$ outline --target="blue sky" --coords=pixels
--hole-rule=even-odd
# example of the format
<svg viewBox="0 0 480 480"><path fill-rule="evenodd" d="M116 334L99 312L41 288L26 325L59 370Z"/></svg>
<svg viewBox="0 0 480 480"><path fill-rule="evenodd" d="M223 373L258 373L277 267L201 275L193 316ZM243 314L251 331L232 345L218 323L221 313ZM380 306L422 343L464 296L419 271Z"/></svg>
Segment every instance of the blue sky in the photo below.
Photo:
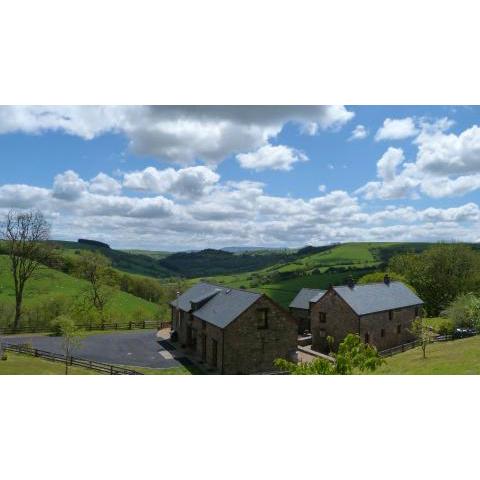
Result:
<svg viewBox="0 0 480 480"><path fill-rule="evenodd" d="M337 107L0 107L0 155L2 166L0 181L0 214L12 208L39 208L52 223L52 237L75 240L79 236L98 238L115 246L174 250L235 245L296 246L358 240L479 240L480 150L479 107L423 106L349 106Z"/></svg>

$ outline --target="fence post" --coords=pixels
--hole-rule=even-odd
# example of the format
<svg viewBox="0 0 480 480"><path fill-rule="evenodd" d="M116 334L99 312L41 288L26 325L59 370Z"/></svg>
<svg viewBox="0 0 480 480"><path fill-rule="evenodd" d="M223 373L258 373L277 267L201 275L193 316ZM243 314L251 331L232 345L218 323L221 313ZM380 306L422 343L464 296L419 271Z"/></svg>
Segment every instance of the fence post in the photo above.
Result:
<svg viewBox="0 0 480 480"><path fill-rule="evenodd" d="M145 329L145 324L146 324L145 320L143 320L143 329Z"/></svg>
<svg viewBox="0 0 480 480"><path fill-rule="evenodd" d="M110 374L113 375L113 365L111 365L110 368Z"/></svg>
<svg viewBox="0 0 480 480"><path fill-rule="evenodd" d="M115 323L115 330L118 330L118 323Z"/></svg>
<svg viewBox="0 0 480 480"><path fill-rule="evenodd" d="M130 320L129 325L129 330L133 329L132 328L132 323Z"/></svg>

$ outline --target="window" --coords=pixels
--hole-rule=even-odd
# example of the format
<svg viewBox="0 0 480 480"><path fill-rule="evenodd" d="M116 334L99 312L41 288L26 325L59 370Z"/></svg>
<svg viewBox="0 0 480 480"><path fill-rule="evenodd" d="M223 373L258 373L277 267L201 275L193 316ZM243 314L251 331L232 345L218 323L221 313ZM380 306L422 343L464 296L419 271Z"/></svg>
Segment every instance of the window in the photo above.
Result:
<svg viewBox="0 0 480 480"><path fill-rule="evenodd" d="M385 335L385 329L381 329L381 337L383 338Z"/></svg>
<svg viewBox="0 0 480 480"><path fill-rule="evenodd" d="M364 336L364 341L367 345L370 341L370 337L368 332L366 332Z"/></svg>
<svg viewBox="0 0 480 480"><path fill-rule="evenodd" d="M256 313L257 329L267 329L268 327L268 311L267 307L262 309L257 309Z"/></svg>
<svg viewBox="0 0 480 480"><path fill-rule="evenodd" d="M391 310L387 313L389 313L389 319L390 321L393 320L393 310Z"/></svg>
<svg viewBox="0 0 480 480"><path fill-rule="evenodd" d="M319 312L319 322L322 323L326 323L326 313L324 312Z"/></svg>
<svg viewBox="0 0 480 480"><path fill-rule="evenodd" d="M399 323L397 326L397 334L400 334L401 332L401 326Z"/></svg>
<svg viewBox="0 0 480 480"><path fill-rule="evenodd" d="M319 335L321 338L325 338L326 336L326 330L322 328L320 328L319 331Z"/></svg>

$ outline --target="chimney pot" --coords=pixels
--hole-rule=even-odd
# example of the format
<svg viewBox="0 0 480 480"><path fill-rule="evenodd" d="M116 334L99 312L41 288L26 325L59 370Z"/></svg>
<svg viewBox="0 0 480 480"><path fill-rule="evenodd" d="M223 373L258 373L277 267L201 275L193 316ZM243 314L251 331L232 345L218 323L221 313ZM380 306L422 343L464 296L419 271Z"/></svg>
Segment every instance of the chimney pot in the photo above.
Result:
<svg viewBox="0 0 480 480"><path fill-rule="evenodd" d="M385 274L384 279L384 283L387 285L391 284L390 283L390 278L388 274Z"/></svg>
<svg viewBox="0 0 480 480"><path fill-rule="evenodd" d="M349 288L354 288L355 283L353 277L351 276L349 276L347 280L347 284Z"/></svg>

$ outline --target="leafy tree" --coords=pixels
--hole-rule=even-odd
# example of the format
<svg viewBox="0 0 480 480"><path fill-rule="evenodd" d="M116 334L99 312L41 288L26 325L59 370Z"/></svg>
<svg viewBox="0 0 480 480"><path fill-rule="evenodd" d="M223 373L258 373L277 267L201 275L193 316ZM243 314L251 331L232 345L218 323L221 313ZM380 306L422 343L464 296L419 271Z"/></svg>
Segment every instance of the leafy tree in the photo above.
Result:
<svg viewBox="0 0 480 480"><path fill-rule="evenodd" d="M28 281L42 265L50 262L53 257L53 250L46 241L49 237L50 227L42 213L37 211L17 212L12 210L7 215L0 233L0 238L4 240L3 247L9 256L15 291L15 313L13 327L15 331L19 328L21 319L24 290Z"/></svg>
<svg viewBox="0 0 480 480"><path fill-rule="evenodd" d="M73 349L79 347L84 336L84 332L76 326L75 322L69 317L65 315L61 315L56 319L55 324L59 331L62 338L62 344L65 357L65 374L68 375L69 361L73 353Z"/></svg>
<svg viewBox="0 0 480 480"><path fill-rule="evenodd" d="M318 358L309 363L295 363L280 359L275 360L274 365L283 371L296 375L332 375L334 374L347 375L357 372L374 371L383 364L384 360L380 357L375 347L368 344L363 343L358 334L348 334L339 346L338 352L329 354L335 359L332 362L322 358Z"/></svg>
<svg viewBox="0 0 480 480"><path fill-rule="evenodd" d="M112 269L110 260L98 252L94 251L84 250L79 254L77 262L76 271L77 276L87 281L88 285L84 293L84 299L87 309L93 308L99 315L102 325L105 323L106 311L106 307L113 295L113 287L116 286L116 276L114 270Z"/></svg>
<svg viewBox="0 0 480 480"><path fill-rule="evenodd" d="M420 254L410 253L394 256L389 263L389 270L405 277L425 303L426 312L430 316L438 316L459 294L478 291L480 284L480 255L469 246L462 244L438 244L429 248Z"/></svg>
<svg viewBox="0 0 480 480"><path fill-rule="evenodd" d="M434 333L430 325L428 325L426 318L418 316L412 323L410 329L413 335L415 335L421 343L422 352L424 360L426 357L426 352L427 346L431 343L433 339Z"/></svg>
<svg viewBox="0 0 480 480"><path fill-rule="evenodd" d="M388 274L391 281L399 281L405 284L413 290L415 289L410 285L407 280L404 276L395 272L373 272L365 275L359 278L357 282L359 284L378 283L383 282L386 274Z"/></svg>
<svg viewBox="0 0 480 480"><path fill-rule="evenodd" d="M445 314L448 318L452 320L456 327L461 328L469 328L476 327L480 321L480 298L472 293L466 293L458 296L446 309Z"/></svg>

